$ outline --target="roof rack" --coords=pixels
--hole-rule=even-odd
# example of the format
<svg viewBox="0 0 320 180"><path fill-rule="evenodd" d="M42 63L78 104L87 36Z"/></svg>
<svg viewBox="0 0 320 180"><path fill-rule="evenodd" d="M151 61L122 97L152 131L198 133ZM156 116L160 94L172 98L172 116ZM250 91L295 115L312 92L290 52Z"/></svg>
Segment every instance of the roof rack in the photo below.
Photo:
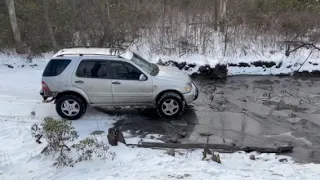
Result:
<svg viewBox="0 0 320 180"><path fill-rule="evenodd" d="M65 55L77 55L81 56L86 55L93 55L112 56L116 56L122 58L126 58L131 59L133 55L133 52L120 48L97 48L88 47L84 48L70 48L62 49L56 53L53 57L61 57Z"/></svg>
<svg viewBox="0 0 320 180"><path fill-rule="evenodd" d="M77 55L81 56L86 55L93 55L91 56L97 55L101 55L102 56L107 54L87 54L89 53L84 54L80 53L81 54L75 53L77 54L60 54L55 57L61 57L67 55Z"/></svg>

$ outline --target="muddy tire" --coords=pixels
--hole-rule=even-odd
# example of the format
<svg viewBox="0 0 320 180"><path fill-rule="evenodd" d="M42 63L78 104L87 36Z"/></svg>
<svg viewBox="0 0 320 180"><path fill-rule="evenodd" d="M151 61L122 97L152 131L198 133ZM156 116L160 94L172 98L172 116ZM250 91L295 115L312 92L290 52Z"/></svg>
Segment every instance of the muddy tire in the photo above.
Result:
<svg viewBox="0 0 320 180"><path fill-rule="evenodd" d="M157 109L158 113L161 117L170 118L176 118L180 117L184 110L185 106L184 102L181 96L178 94L174 92L168 92L162 95L157 103Z"/></svg>
<svg viewBox="0 0 320 180"><path fill-rule="evenodd" d="M85 103L80 97L73 95L66 95L56 100L56 112L64 119L72 120L76 120L82 117L85 112L86 112L86 108L87 108Z"/></svg>

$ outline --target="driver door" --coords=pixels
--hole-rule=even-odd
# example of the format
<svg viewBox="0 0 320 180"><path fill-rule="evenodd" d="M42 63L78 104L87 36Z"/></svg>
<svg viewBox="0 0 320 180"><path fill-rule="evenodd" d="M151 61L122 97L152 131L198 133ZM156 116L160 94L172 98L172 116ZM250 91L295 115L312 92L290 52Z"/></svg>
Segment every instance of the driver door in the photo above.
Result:
<svg viewBox="0 0 320 180"><path fill-rule="evenodd" d="M118 61L112 60L110 63L110 68L112 84L113 103L118 104L124 104L147 103L151 103L153 98L152 87L152 79L147 76L136 67L130 63L122 61ZM140 74L144 74L147 80L139 80Z"/></svg>

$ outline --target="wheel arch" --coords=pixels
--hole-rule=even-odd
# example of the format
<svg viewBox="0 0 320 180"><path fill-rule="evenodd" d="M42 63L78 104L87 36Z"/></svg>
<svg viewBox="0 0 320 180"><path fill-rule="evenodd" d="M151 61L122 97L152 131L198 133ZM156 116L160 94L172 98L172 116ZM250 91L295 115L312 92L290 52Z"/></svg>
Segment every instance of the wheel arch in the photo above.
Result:
<svg viewBox="0 0 320 180"><path fill-rule="evenodd" d="M154 100L155 103L159 103L158 102L162 96L166 93L171 92L175 93L179 95L184 102L184 97L182 93L176 90L172 89L168 90L161 91L159 94L158 92L158 94Z"/></svg>
<svg viewBox="0 0 320 180"><path fill-rule="evenodd" d="M89 104L90 102L87 96L83 93L75 91L65 91L58 93L55 98L55 102L60 98L66 95L72 95L76 96L80 98L84 101L85 104Z"/></svg>

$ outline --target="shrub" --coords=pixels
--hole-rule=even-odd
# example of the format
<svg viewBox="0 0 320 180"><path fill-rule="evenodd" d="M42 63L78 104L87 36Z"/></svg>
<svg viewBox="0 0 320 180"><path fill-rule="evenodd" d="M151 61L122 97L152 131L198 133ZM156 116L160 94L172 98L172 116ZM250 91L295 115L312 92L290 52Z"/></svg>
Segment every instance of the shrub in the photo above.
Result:
<svg viewBox="0 0 320 180"><path fill-rule="evenodd" d="M70 121L64 120L57 120L50 117L46 117L40 125L34 124L31 129L32 131L32 136L36 138L36 142L40 144L42 143L41 140L42 136L46 140L47 144L41 152L43 154L48 155L52 152L55 156L58 152L58 156L53 164L55 167L68 166L73 167L75 163L91 160L94 158L105 159L111 156L112 161L116 154L113 152L109 152L109 147L106 142L100 141L95 136L82 140L78 143L71 145L70 148L67 144L75 141L79 137L77 132L72 125ZM75 161L71 158L65 150L69 151L73 149L78 153L78 155ZM96 131L98 134L104 131Z"/></svg>
<svg viewBox="0 0 320 180"><path fill-rule="evenodd" d="M61 154L65 148L70 151L70 149L67 145L66 146L67 142L72 142L76 139L78 138L78 134L74 129L70 121L64 120L57 120L50 117L46 117L43 121L40 128L39 128L37 124L33 125L32 128L32 133L39 143L41 138L44 137L48 144L43 150L42 153L48 154L51 152L55 152L60 151L60 155Z"/></svg>
<svg viewBox="0 0 320 180"><path fill-rule="evenodd" d="M36 142L41 143L41 139L43 136L47 143L47 144L43 150L40 152L46 155L48 155L51 153L55 153L59 152L59 156L57 157L56 161L53 165L58 167L61 166L73 166L74 164L72 158L69 158L67 154L63 151L65 150L69 150L68 151L72 150L66 144L72 142L78 138L78 134L75 130L70 121L62 120L57 120L50 117L45 117L39 128L38 124L34 124L31 129L32 131L32 135L36 138Z"/></svg>
<svg viewBox="0 0 320 180"><path fill-rule="evenodd" d="M79 143L72 145L72 149L73 148L77 151L79 156L77 160L74 162L78 163L77 162L92 160L93 156L94 157L102 159L106 159L110 154L112 156L112 160L115 156L115 154L111 152L107 151L109 150L109 146L105 143L102 141L98 141L98 139L94 137L95 138L90 138L90 137L80 141Z"/></svg>

